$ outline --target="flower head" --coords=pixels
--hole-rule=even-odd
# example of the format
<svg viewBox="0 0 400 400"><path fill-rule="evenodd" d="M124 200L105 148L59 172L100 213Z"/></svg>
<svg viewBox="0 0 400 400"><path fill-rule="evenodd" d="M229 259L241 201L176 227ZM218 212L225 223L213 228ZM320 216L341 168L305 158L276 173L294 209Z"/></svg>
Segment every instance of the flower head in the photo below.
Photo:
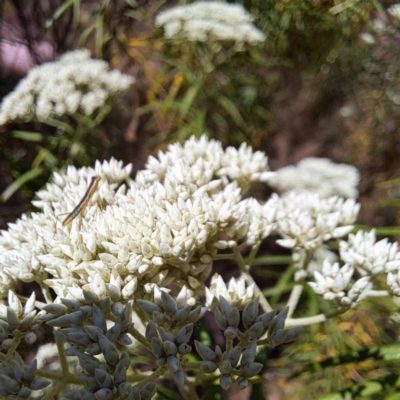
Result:
<svg viewBox="0 0 400 400"><path fill-rule="evenodd" d="M377 242L376 239L375 229L369 232L359 231L355 234L350 234L347 241L340 241L340 256L343 261L351 265L356 269L364 276L368 275L373 276L379 275L383 273L394 272L400 268L400 254L397 243L389 243L387 238L381 240Z"/></svg>
<svg viewBox="0 0 400 400"><path fill-rule="evenodd" d="M158 14L155 21L156 25L164 27L164 36L168 39L180 36L184 37L191 41L205 41L210 40L229 41L233 41L237 43L255 43L265 41L265 35L252 24L253 17L239 4L228 4L216 2L199 1L188 5L176 6L171 8Z"/></svg>
<svg viewBox="0 0 400 400"><path fill-rule="evenodd" d="M0 108L0 125L18 120L29 121L35 119L42 119L53 115L60 116L78 113L82 115L90 115L104 107L109 100L122 93L134 82L134 78L123 74L116 70L108 71L108 65L105 61L90 59L90 53L86 50L75 50L64 55L56 61L45 63L30 70L28 74L18 85L13 92L6 96Z"/></svg>
<svg viewBox="0 0 400 400"><path fill-rule="evenodd" d="M268 183L272 186L284 191L293 190L297 190L301 191L305 190L315 192L324 198L336 195L347 198L356 197L358 193L356 188L359 182L359 175L358 171L355 167L344 164L336 164L325 158L311 158L302 159L296 166L287 166L278 170L268 178Z"/></svg>

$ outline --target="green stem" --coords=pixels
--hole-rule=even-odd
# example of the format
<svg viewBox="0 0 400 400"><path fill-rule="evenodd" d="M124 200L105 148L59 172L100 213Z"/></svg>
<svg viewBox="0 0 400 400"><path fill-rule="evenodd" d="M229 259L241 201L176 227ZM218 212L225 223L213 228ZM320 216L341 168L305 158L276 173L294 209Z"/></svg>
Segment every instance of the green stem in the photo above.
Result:
<svg viewBox="0 0 400 400"><path fill-rule="evenodd" d="M63 373L63 375L69 375L69 368L67 360L65 354L62 340L56 336L56 343L59 355L61 367L61 369Z"/></svg>
<svg viewBox="0 0 400 400"><path fill-rule="evenodd" d="M301 296L304 286L301 284L296 284L292 289L287 305L289 308L288 314L287 318L291 318L295 310Z"/></svg>
<svg viewBox="0 0 400 400"><path fill-rule="evenodd" d="M250 268L246 263L242 255L237 247L234 247L233 249L236 261L246 281L247 285L254 284L254 294L259 297L259 301L262 308L264 312L269 312L273 311L273 309L252 277L249 272Z"/></svg>

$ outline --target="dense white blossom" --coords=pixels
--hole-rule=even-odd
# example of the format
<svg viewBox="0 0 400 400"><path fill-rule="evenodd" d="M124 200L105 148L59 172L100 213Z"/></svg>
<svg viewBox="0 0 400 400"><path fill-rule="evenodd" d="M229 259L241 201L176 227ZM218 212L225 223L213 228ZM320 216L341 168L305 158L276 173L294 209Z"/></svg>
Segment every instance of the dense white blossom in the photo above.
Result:
<svg viewBox="0 0 400 400"><path fill-rule="evenodd" d="M400 4L398 3L391 5L387 10L388 13L393 17L399 20L400 20Z"/></svg>
<svg viewBox="0 0 400 400"><path fill-rule="evenodd" d="M350 234L347 241L340 241L340 256L343 261L353 266L362 275L374 276L398 270L400 267L400 255L397 243L390 243L387 238L381 240L377 242L376 239L375 229L368 232L359 230L356 234Z"/></svg>
<svg viewBox="0 0 400 400"><path fill-rule="evenodd" d="M269 235L274 228L276 199L261 205L254 198L242 199L241 183L246 186L254 179L259 179L267 169L266 156L260 152L254 153L245 145L239 151L223 150L220 143L204 138L189 140L184 146L172 145L166 153L160 153L158 159L150 158L147 169L138 174L135 181L129 180L130 166L123 168L121 163L115 161L96 163L95 168L68 168L65 174L54 173L53 182L37 193L38 200L33 202L42 212L23 217L0 235L0 264L13 280L44 281L60 297L83 298L83 290L89 290L101 295L124 301L151 291L156 287L163 288L173 281L181 287L186 286L190 297L204 293L204 282L210 273L214 257L220 249L241 245L253 245ZM82 198L93 176L100 176L99 185L82 214L63 226L65 216L59 219L60 214L71 212ZM235 157L247 166L241 170L224 160L228 157ZM216 150L216 154L206 152L211 148Z"/></svg>
<svg viewBox="0 0 400 400"><path fill-rule="evenodd" d="M213 276L209 285L205 290L206 298L206 306L210 307L213 301L214 297L218 299L221 296L225 298L232 306L242 309L254 298L254 284L247 286L243 275L236 279L232 277L226 285L225 283L220 275L216 273Z"/></svg>
<svg viewBox="0 0 400 400"><path fill-rule="evenodd" d="M271 186L276 187L283 191L296 190L307 190L318 193L322 197L328 197L336 195L347 198L356 197L358 193L356 188L359 182L359 174L357 169L351 165L341 164L336 164L325 158L305 158L298 163L297 166L287 166L278 170L268 178L268 182Z"/></svg>
<svg viewBox="0 0 400 400"><path fill-rule="evenodd" d="M315 282L308 282L308 283L316 294L322 295L325 300L332 301L336 299L340 299L345 296L345 292L349 285L355 269L346 263L343 267L340 267L338 262L332 264L326 260L323 264L321 271L314 271Z"/></svg>
<svg viewBox="0 0 400 400"><path fill-rule="evenodd" d="M108 102L124 92L134 82L134 78L121 73L117 70L110 71L106 61L90 59L90 54L88 50L75 50L64 55L54 62L45 63L30 70L27 76L21 80L13 92L4 98L0 108L0 125L18 120L29 121L33 119L41 119L53 116L71 115L77 113L83 115L89 115L102 109Z"/></svg>
<svg viewBox="0 0 400 400"><path fill-rule="evenodd" d="M265 35L252 24L253 18L240 4L230 4L215 2L200 1L191 4L173 7L158 14L155 20L156 25L164 27L164 35L168 39L180 36L184 37L191 41L205 41L210 40L229 41L233 41L237 43L255 43L265 41Z"/></svg>
<svg viewBox="0 0 400 400"><path fill-rule="evenodd" d="M344 200L342 197L334 196L327 198L321 198L317 193L292 191L286 193L280 200L276 214L277 231L284 238L277 241L281 246L289 248L310 250L318 247L324 242L333 238L339 238L349 233L353 228L353 224L356 220L360 206L352 199Z"/></svg>

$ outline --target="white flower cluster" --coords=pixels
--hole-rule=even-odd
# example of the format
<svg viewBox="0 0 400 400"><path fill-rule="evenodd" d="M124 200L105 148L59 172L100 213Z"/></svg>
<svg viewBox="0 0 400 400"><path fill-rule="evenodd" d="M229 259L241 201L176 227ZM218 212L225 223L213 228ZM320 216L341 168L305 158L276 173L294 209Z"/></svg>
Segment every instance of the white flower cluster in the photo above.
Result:
<svg viewBox="0 0 400 400"><path fill-rule="evenodd" d="M274 213L253 199L241 199L241 182L245 185L267 172L267 158L262 154L244 146L238 151L228 149L224 151L219 143L203 137L199 140L191 138L184 146L172 145L166 153L150 160L146 169L138 174L135 181L129 181L130 166L124 168L114 160L109 163L96 163L95 168L68 168L65 175L55 174L52 183L37 194L40 199L33 203L43 211L23 217L0 235L0 269L13 280L42 281L48 272L53 278L43 281L62 298L82 298L82 289L123 301L163 288L173 281L181 287L186 287L187 298L204 293L204 281L210 273L214 257L220 248L228 248L239 244L250 245L262 241L274 228ZM91 199L83 214L64 226L56 215L72 211L84 194L93 176L101 177L98 189ZM231 157L236 157L245 167L241 175Z"/></svg>
<svg viewBox="0 0 400 400"><path fill-rule="evenodd" d="M347 241L341 241L339 247L339 253L340 259L345 263L341 268L337 262L332 264L328 261L325 261L321 270L314 271L315 282L308 283L317 294L322 295L324 299L331 301L336 301L342 306L353 306L369 294L375 284L381 283L378 278L383 275L387 275L387 284L394 295L398 296L400 293L400 281L398 278L400 267L400 254L397 243L389 243L387 239L376 241L376 235L374 229L369 232L359 231L355 234L350 234ZM353 283L356 270L361 277Z"/></svg>
<svg viewBox="0 0 400 400"><path fill-rule="evenodd" d="M324 242L334 238L339 238L349 233L353 228L353 224L356 220L359 211L360 205L356 203L354 199L349 199L345 200L337 196L333 196L326 198L321 198L317 193L307 192L298 192L292 191L287 193L280 199L276 213L276 226L278 233L284 238L277 241L281 246L294 249L312 250L318 248Z"/></svg>
<svg viewBox="0 0 400 400"><path fill-rule="evenodd" d="M0 125L19 120L27 121L55 116L71 115L77 113L84 115L89 115L102 109L109 101L125 91L134 82L134 78L121 73L117 70L110 71L106 61L90 59L90 54L88 50L75 50L64 55L56 61L43 64L30 70L28 74L18 85L13 92L6 96L0 108Z"/></svg>
<svg viewBox="0 0 400 400"><path fill-rule="evenodd" d="M387 10L388 13L393 17L399 20L400 20L400 4L398 3L391 5Z"/></svg>
<svg viewBox="0 0 400 400"><path fill-rule="evenodd" d="M190 41L205 41L209 40L228 41L233 41L237 43L249 43L254 44L265 40L265 35L252 24L253 18L240 4L230 4L215 2L200 1L188 5L176 6L158 14L155 20L156 25L164 27L164 36L168 39L180 36L186 37Z"/></svg>
<svg viewBox="0 0 400 400"><path fill-rule="evenodd" d="M209 287L205 289L206 299L206 306L210 307L213 303L213 299L216 298L219 300L219 295L225 298L231 306L236 307L241 310L253 299L254 295L254 284L247 286L245 280L244 275L237 279L231 278L227 286L219 274L215 274L212 278Z"/></svg>
<svg viewBox="0 0 400 400"><path fill-rule="evenodd" d="M356 188L359 182L359 175L358 171L354 166L343 164L336 164L325 158L311 158L302 159L296 166L287 166L278 170L268 179L268 183L272 186L284 191L293 190L297 190L301 191L306 190L312 191L317 193L322 197L327 197L336 195L347 198L356 197L358 193Z"/></svg>

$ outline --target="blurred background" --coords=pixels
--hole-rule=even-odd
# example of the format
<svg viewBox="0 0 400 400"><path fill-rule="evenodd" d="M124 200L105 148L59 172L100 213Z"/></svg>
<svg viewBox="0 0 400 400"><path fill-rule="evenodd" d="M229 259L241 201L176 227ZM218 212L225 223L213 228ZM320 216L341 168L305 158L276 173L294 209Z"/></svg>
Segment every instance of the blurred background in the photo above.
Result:
<svg viewBox="0 0 400 400"><path fill-rule="evenodd" d="M400 8L396 9L394 0L238 0L254 18L253 24L267 36L262 43L235 48L231 44L213 41L191 42L182 38L165 39L162 28L154 24L156 14L175 5L188 3L162 0L1 0L0 5L0 97L7 96L32 67L53 60L65 52L80 48L89 49L93 57L107 61L111 66L137 80L103 117L101 123L90 124L83 138L37 121L21 122L0 126L0 228L4 229L24 212L34 210L29 202L55 171L61 171L68 165L82 166L113 157L134 165L134 172L144 167L147 157L167 148L167 144L203 134L221 141L224 146L238 146L243 142L267 153L272 171L307 157L326 157L338 163L352 164L360 170L359 201L362 205L359 225L379 227L378 234L395 237L399 234L400 200ZM211 392L204 398L254 399L269 398L306 399L347 388L355 398L361 395L360 382L385 376L394 386L397 364L384 364L365 350L396 342L399 333L395 301L379 305L366 302L363 307L346 314L346 318L310 329L299 343L266 355L265 380L246 392L221 394ZM275 296L270 304L279 305L279 299L291 289L281 279L282 266L276 260L266 271L256 266L255 275L267 294ZM317 301L310 289L301 308L310 312ZM266 244L263 256L272 256L279 251L272 242ZM266 199L270 190L260 186L255 195L260 199ZM379 395L363 392L362 398L386 398L387 393ZM342 352L349 354L357 352L358 358L339 359ZM274 291L277 281L282 283L281 289Z"/></svg>

